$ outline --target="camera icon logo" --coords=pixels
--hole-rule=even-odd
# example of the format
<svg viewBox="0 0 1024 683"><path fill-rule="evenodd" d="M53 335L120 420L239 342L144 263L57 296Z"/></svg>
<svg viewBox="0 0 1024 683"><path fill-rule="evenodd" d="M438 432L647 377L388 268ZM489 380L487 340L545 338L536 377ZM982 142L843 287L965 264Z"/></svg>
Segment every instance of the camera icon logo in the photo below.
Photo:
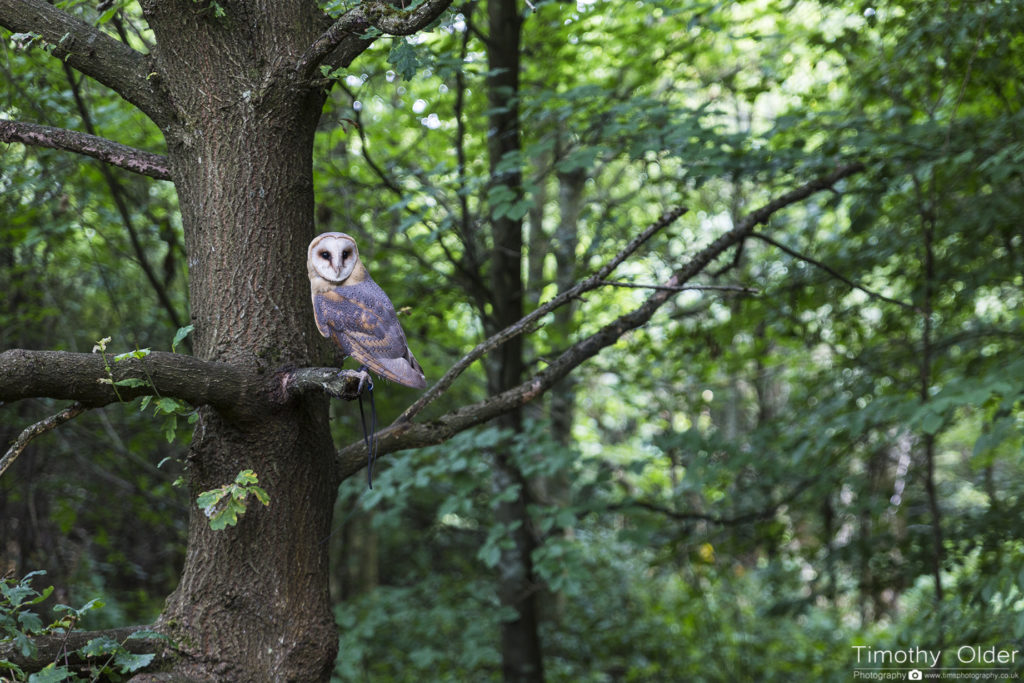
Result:
<svg viewBox="0 0 1024 683"><path fill-rule="evenodd" d="M913 669L908 672L908 680L914 681L917 680L922 680L923 675L921 671L917 669Z"/></svg>

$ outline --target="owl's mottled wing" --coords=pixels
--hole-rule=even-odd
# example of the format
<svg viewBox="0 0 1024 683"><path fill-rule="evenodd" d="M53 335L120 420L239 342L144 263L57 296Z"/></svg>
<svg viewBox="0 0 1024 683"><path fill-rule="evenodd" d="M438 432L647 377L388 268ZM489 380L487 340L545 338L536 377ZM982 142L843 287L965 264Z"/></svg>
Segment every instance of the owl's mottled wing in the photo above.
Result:
<svg viewBox="0 0 1024 683"><path fill-rule="evenodd" d="M421 368L409 349L393 306L383 291L371 279L355 285L335 287L313 296L315 319L321 334L334 340L345 354L351 356L377 374L397 383L414 388L425 388L426 380Z"/></svg>

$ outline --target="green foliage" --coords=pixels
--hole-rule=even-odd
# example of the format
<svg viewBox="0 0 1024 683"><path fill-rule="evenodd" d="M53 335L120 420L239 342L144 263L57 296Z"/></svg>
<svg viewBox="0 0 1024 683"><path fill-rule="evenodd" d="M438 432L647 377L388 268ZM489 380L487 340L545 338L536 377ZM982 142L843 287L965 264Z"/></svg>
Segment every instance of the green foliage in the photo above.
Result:
<svg viewBox="0 0 1024 683"><path fill-rule="evenodd" d="M403 80L412 80L422 65L423 61L418 49L403 37L393 38L393 44L388 56L388 63L393 66L395 70Z"/></svg>
<svg viewBox="0 0 1024 683"><path fill-rule="evenodd" d="M140 402L140 412L144 412L152 403L155 417L163 416L163 433L168 443L173 442L177 434L178 417L186 417L189 425L195 424L198 419L198 413L183 400L171 397L160 396L158 391L154 391L154 395L145 395ZM109 336L96 342L93 351L103 354L107 376L99 381L112 386L120 401L125 402L118 391L118 387L153 387L152 379L128 378L114 381L112 368L106 354L106 346L112 340ZM115 363L131 359L142 359L151 353L149 349L137 350L116 355L112 358ZM187 335L193 329L190 325L179 329L172 342L172 351Z"/></svg>
<svg viewBox="0 0 1024 683"><path fill-rule="evenodd" d="M238 518L246 512L249 495L253 496L265 506L269 505L270 499L266 491L258 486L258 476L251 470L246 469L238 473L233 482L212 490L202 492L197 499L197 505L208 518L211 529L220 530L237 524Z"/></svg>
<svg viewBox="0 0 1024 683"><path fill-rule="evenodd" d="M345 524L369 515L380 555L380 586L343 602L339 677L497 678L492 667L465 672L455 652L479 650L476 633L462 644L424 629L442 605L459 604L493 626L484 602L464 600L460 587L498 573L511 528L494 520L494 503L529 493L531 528L543 541L531 560L544 585L546 674L553 680L848 680L855 665L852 646L985 645L1019 635L1021 578L1013 560L1023 534L1019 472L1024 460L1019 340L1024 336L1019 209L1024 197L1019 158L1024 91L999 75L1020 72L1024 14L1017 2L954 2L947 5L897 0L878 3L699 3L693 6L540 3L526 16L521 93L523 152L499 160L499 170L524 172L526 195L488 182L485 44L463 28L422 38L436 59L402 82L383 59L363 61L360 85L336 94L327 117L360 116L364 139L322 134L317 157L345 154L352 184L335 185L325 163L317 187L334 215L355 217L389 267L387 288L416 302L424 272L401 257L407 243L442 277L429 312L413 304L408 324L436 347L468 348L476 339L474 285L455 288L467 263L492 248L486 222L496 217L525 220L527 300L540 302L558 289L558 259L572 261L576 278L594 269L662 208L682 202L691 212L615 274L634 283L663 283L669 272L749 210L848 159L868 163L868 171L757 228L788 249L753 240L712 267L699 283L754 286L759 296L682 293L651 324L595 358L576 374L574 424L569 447L553 446L547 421L536 420L513 449L526 485L489 490L483 452L510 436L490 429L381 464L381 492L343 491L342 504L358 505ZM528 340L527 361L539 369L563 348L644 300L645 292L609 288L588 295L563 328L549 322ZM584 177L583 207L575 226L562 225L569 177ZM403 600L402 620L374 621L383 594ZM944 598L936 598L934 572L937 556ZM422 668L404 653L431 652ZM463 390L482 392L478 375Z"/></svg>
<svg viewBox="0 0 1024 683"><path fill-rule="evenodd" d="M716 290L679 292L649 324L589 361L557 390L572 394L570 432L555 439L551 395L532 404L521 436L482 427L442 445L382 459L372 492L355 479L341 487L332 544L341 645L335 673L342 680L497 680L502 612L494 589L512 525L496 521L495 504L527 495L547 672L551 680L850 680L854 646L991 646L1023 638L1021 550L1024 533L1024 372L1019 351L1024 332L1024 254L1021 231L1024 88L1007 74L1024 73L1024 5L994 1L801 2L535 3L524 16L521 89L522 151L497 160L499 172L523 172L525 194L490 180L486 43L481 9L469 3L440 31L380 42L350 67L325 73L335 82L314 144L318 227L354 233L370 270L398 306L410 345L434 379L485 335L493 218L523 219L527 308L601 265L666 206L685 204L691 211L619 268L614 278L654 285L750 210L848 159L864 162L868 170L757 228L783 248L753 238L717 262L693 284L753 287L758 296ZM53 446L55 458L24 456L0 513L4 536L39 559L74 557L74 584L115 596L97 617L151 615L173 583L188 504L166 474L138 462L179 462L181 445L166 444L189 407L153 397L157 421L108 412ZM0 310L2 346L84 349L113 324L130 349L176 347L188 337L140 292L141 272L97 168L61 152L0 145L1 285L11 304ZM77 128L81 120L66 75L47 61L32 34L11 36L3 114ZM145 250L164 270L171 300L186 311L185 263L172 187L127 179ZM649 291L607 287L575 303L560 324L551 317L526 342L527 367L539 371L564 348L642 302ZM162 136L99 88L85 91L100 129L128 144L159 151ZM253 475L200 496L213 524L234 524L259 487ZM482 398L487 389L478 363L433 408L435 415ZM495 489L487 452L507 443L524 482ZM336 403L331 426L346 444L359 432L357 411ZM377 392L382 425L408 403L408 392ZM121 506L96 506L113 481L126 492ZM324 2L334 17L355 4ZM109 432L123 435L124 449L111 451ZM580 214L567 222L575 186ZM120 355L106 359L110 380Z"/></svg>
<svg viewBox="0 0 1024 683"><path fill-rule="evenodd" d="M43 636L58 636L71 632L87 613L103 608L103 600L93 599L78 609L58 603L52 610L59 615L55 621L46 624L38 610L40 605L53 594L53 585L38 593L31 585L33 578L43 575L45 571L34 571L17 580L6 578L0 579L0 644L13 643L22 657L37 658L38 650L34 639ZM93 638L77 650L59 653L57 660L38 671L28 674L9 660L0 660L0 670L10 676L12 680L33 683L71 681L96 681L105 676L113 680L120 680L120 675L133 673L151 662L155 654L135 654L128 651L123 644L109 637ZM68 654L79 655L85 663L74 670L58 663L66 660ZM157 632L137 631L125 639L161 637Z"/></svg>
<svg viewBox="0 0 1024 683"><path fill-rule="evenodd" d="M45 588L41 594L31 587L32 578L46 573L42 571L36 571L25 575L19 582L9 578L0 579L0 629L2 629L3 637L0 642L13 642L23 657L35 656L36 647L30 638L47 632L39 615L28 608L42 602L48 598L53 590L52 586Z"/></svg>

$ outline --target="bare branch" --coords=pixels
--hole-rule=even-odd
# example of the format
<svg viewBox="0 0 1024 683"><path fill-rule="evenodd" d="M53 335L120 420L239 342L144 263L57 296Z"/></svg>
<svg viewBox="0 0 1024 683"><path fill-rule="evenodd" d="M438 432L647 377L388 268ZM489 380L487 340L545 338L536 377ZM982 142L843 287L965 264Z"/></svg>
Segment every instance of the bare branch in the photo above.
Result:
<svg viewBox="0 0 1024 683"><path fill-rule="evenodd" d="M68 151L88 156L118 167L143 175L161 180L172 180L167 159L160 155L130 147L101 137L60 128L16 121L0 120L0 142L15 143Z"/></svg>
<svg viewBox="0 0 1024 683"><path fill-rule="evenodd" d="M863 169L863 165L857 163L841 167L777 198L749 214L731 229L713 241L673 274L666 284L667 289L655 290L644 303L567 349L546 368L517 386L475 404L462 407L428 423L413 423L409 419L443 392L455 377L477 358L503 342L505 336L513 336L529 329L539 316L536 311L482 343L461 360L430 390L377 436L380 455L400 450L442 443L459 432L521 407L541 395L583 362L614 343L626 333L648 322L658 309L675 294L675 290L701 272L719 256L748 237L756 226L767 221L775 212L800 201ZM547 307L542 315L568 300L570 294L592 282L595 288L628 255L630 246L645 239L662 227L659 222L652 225L595 275L556 297L538 311ZM338 452L338 464L344 478L363 467L365 453L362 443L354 443ZM682 211L666 213L662 220L673 221Z"/></svg>
<svg viewBox="0 0 1024 683"><path fill-rule="evenodd" d="M671 286L653 284L635 283L621 281L607 280L603 280L600 285L626 288L647 289L673 291L723 291L754 294L760 294L759 290L747 287L732 285L693 285Z"/></svg>
<svg viewBox="0 0 1024 683"><path fill-rule="evenodd" d="M53 429L84 412L86 407L76 402L58 413L42 420L23 430L0 460L0 478L24 450L33 438Z"/></svg>
<svg viewBox="0 0 1024 683"><path fill-rule="evenodd" d="M847 278L826 264L803 254L784 245L778 241L759 232L753 232L750 236L773 246L787 254L799 260L804 261L824 271L834 278L839 280L850 287L859 290L872 298L887 302L918 313L922 312L917 306L877 293Z"/></svg>
<svg viewBox="0 0 1024 683"><path fill-rule="evenodd" d="M586 292L597 288L611 272L652 236L673 222L686 212L685 208L678 207L668 211L627 244L618 254L592 276L582 281L573 287L559 294L518 321L495 334L481 343L453 365L437 383L400 415L397 421L408 421L446 391L458 376L479 358L513 338L530 330L535 322L548 313Z"/></svg>
<svg viewBox="0 0 1024 683"><path fill-rule="evenodd" d="M127 170L160 180L172 180L167 159L160 155L130 147L101 137L60 128L16 121L0 120L0 142L15 143L68 151L88 156Z"/></svg>
<svg viewBox="0 0 1024 683"><path fill-rule="evenodd" d="M37 35L52 47L52 55L117 92L126 100L136 106L159 125L166 123L172 115L150 80L153 70L149 65L150 58L83 21L70 15L44 0L0 0L0 26L15 32Z"/></svg>
<svg viewBox="0 0 1024 683"><path fill-rule="evenodd" d="M336 67L346 67L375 41L376 37L365 37L373 28L387 35L411 35L429 25L451 4L452 0L427 0L412 10L400 10L380 0L361 4L339 17L304 53L296 66L296 71L304 78L312 77L320 65L327 63Z"/></svg>

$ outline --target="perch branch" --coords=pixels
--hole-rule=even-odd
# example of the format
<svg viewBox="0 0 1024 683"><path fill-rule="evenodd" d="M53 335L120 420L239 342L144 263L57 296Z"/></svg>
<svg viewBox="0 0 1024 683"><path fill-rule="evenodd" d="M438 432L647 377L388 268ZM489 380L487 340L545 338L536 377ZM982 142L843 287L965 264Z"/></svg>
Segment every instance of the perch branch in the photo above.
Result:
<svg viewBox="0 0 1024 683"><path fill-rule="evenodd" d="M5 472L21 454L33 438L53 429L84 412L87 408L80 403L76 402L61 411L38 422L23 430L0 460L0 478Z"/></svg>
<svg viewBox="0 0 1024 683"><path fill-rule="evenodd" d="M359 396L358 390L362 373L354 370L341 370L323 367L325 368L300 368L286 373L282 378L285 392L289 397L293 397L312 392L324 393L332 397L345 400L356 400Z"/></svg>
<svg viewBox="0 0 1024 683"><path fill-rule="evenodd" d="M0 402L43 397L79 401L84 407L97 407L123 400L127 401L145 395L157 395L179 398L193 405L212 405L229 413L252 407L273 388L273 380L234 364L201 360L187 355L164 352L151 352L143 358L131 358L121 361L111 361L108 376L107 362L101 354L14 349L0 353ZM143 381L144 386L118 386L116 390L110 383L127 379Z"/></svg>
<svg viewBox="0 0 1024 683"><path fill-rule="evenodd" d="M170 169L166 158L160 155L130 147L95 135L42 125L8 120L0 120L0 141L8 143L20 143L28 145L75 152L136 173L161 180L171 180Z"/></svg>

